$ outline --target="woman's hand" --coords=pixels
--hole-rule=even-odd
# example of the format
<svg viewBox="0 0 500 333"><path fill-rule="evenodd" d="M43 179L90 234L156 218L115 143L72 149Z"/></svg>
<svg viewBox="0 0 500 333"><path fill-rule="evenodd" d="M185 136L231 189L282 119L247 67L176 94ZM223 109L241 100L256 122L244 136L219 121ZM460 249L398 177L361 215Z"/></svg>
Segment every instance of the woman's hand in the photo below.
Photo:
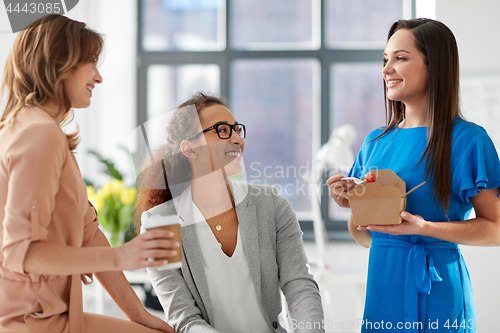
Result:
<svg viewBox="0 0 500 333"><path fill-rule="evenodd" d="M116 261L117 269L122 270L134 270L147 267L157 267L162 266L168 263L168 258L175 256L180 249L180 245L177 241L173 240L174 234L173 232L164 230L151 230L139 235L138 235L131 241L114 249L116 250ZM149 258L161 258L161 260L154 261L150 261Z"/></svg>
<svg viewBox="0 0 500 333"><path fill-rule="evenodd" d="M327 185L330 189L331 196L338 205L345 208L350 208L349 200L342 196L335 193L343 193L347 194L348 191L355 185L354 181L350 180L341 180L344 176L336 172L335 175L329 178L326 182Z"/></svg>
<svg viewBox="0 0 500 333"><path fill-rule="evenodd" d="M129 320L150 328L154 329L159 330L165 333L176 333L174 329L163 320L155 316L148 312L149 311L143 310L145 311L141 311L141 313L139 317L135 318L128 318Z"/></svg>
<svg viewBox="0 0 500 333"><path fill-rule="evenodd" d="M404 221L400 224L392 225L376 225L358 226L357 229L360 230L366 230L389 234L394 235L425 235L425 230L429 223L433 223L424 220L421 216L417 215L413 215L405 211L400 214Z"/></svg>

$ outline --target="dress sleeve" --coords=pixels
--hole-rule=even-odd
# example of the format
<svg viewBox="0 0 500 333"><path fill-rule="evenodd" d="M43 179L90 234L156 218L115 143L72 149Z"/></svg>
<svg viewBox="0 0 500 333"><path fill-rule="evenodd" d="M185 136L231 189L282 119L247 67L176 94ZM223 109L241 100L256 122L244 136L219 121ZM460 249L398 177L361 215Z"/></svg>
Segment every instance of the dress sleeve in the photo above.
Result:
<svg viewBox="0 0 500 333"><path fill-rule="evenodd" d="M350 177L354 177L361 178L363 174L363 166L361 154L361 151L360 151L354 162L348 175Z"/></svg>
<svg viewBox="0 0 500 333"><path fill-rule="evenodd" d="M492 141L485 131L481 128L480 130L467 137L467 140L461 140L456 142L452 153L455 161L453 176L453 193L459 197L462 202L469 202L471 197L477 194L483 189L492 189L500 187L500 161L496 150Z"/></svg>
<svg viewBox="0 0 500 333"><path fill-rule="evenodd" d="M89 200L88 205L88 209L86 214L84 217L84 234L83 236L82 247L87 247L94 237L99 227L99 223L96 210Z"/></svg>
<svg viewBox="0 0 500 333"><path fill-rule="evenodd" d="M3 245L1 249L4 258L3 266L15 272L24 273L23 267L25 256L31 242L38 241L43 241L47 239L47 227L51 221L51 217L55 204L55 197L59 187L59 182L63 165L69 151L65 135L55 123L39 123L28 126L18 134L9 147L4 157L6 164L9 179L8 184L7 201L5 207L5 215L3 223Z"/></svg>
<svg viewBox="0 0 500 333"><path fill-rule="evenodd" d="M91 242L94 238L99 228L99 223L96 210L92 204L88 200L88 209L86 214L84 217L84 230L82 243L82 247L87 247ZM81 275L81 280L83 284L88 285L93 282L93 273L85 273Z"/></svg>
<svg viewBox="0 0 500 333"><path fill-rule="evenodd" d="M360 148L357 156L349 173L348 177L355 177L361 179L364 177L369 170L370 166L366 165L370 162L366 162L372 158L373 152L376 147L378 143L378 138L383 132L384 128L377 128L368 134L365 138Z"/></svg>
<svg viewBox="0 0 500 333"><path fill-rule="evenodd" d="M361 178L364 176L365 172L364 173L365 156L367 142L367 138L365 138L365 139L361 146L357 156L352 166L348 176L350 177L354 177Z"/></svg>

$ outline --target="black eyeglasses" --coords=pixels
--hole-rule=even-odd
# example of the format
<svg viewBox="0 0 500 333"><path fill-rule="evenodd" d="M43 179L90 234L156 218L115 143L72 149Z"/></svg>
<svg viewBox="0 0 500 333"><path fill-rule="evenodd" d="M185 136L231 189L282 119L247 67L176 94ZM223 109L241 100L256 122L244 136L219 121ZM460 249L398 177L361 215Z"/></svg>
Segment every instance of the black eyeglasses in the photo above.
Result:
<svg viewBox="0 0 500 333"><path fill-rule="evenodd" d="M217 123L201 131L194 134L187 138L187 140L191 140L197 138L202 134L208 131L215 129L219 138L222 139L229 139L232 135L233 130L237 134L243 139L246 137L246 132L245 125L236 123L237 124L232 125L225 123Z"/></svg>

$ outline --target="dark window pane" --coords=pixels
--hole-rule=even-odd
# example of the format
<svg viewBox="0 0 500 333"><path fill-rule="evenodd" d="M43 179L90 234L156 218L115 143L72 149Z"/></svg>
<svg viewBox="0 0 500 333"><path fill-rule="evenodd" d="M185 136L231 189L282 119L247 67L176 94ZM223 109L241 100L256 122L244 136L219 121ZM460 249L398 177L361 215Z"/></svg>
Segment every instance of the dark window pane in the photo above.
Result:
<svg viewBox="0 0 500 333"><path fill-rule="evenodd" d="M385 114L383 94L383 81L381 73L382 63L338 63L331 66L331 90L330 94L331 102L331 111L330 116L332 128L346 124L353 124L357 131L357 139L352 147L355 157L366 135L376 128L385 125Z"/></svg>
<svg viewBox="0 0 500 333"><path fill-rule="evenodd" d="M314 141L320 136L314 125L316 117L319 93L317 92L319 76L319 63L315 60L306 59L294 60L277 59L275 60L241 60L233 62L231 82L231 104L237 120L247 126L246 146L244 156L247 179L250 183L259 184L276 185L282 194L290 201L297 212L311 212L309 189L306 182L300 175L310 170Z"/></svg>
<svg viewBox="0 0 500 333"><path fill-rule="evenodd" d="M188 99L196 92L201 91L218 95L220 94L220 71L219 66L214 64L204 65L199 65L194 64L177 66L169 65L153 65L148 67L148 89L147 96L148 110L147 114L149 119L162 115L175 109L179 105ZM148 128L148 132L152 136L151 140L155 142L158 140L164 140L164 127L160 125L159 129Z"/></svg>
<svg viewBox="0 0 500 333"><path fill-rule="evenodd" d="M143 28L142 45L143 49L147 51L186 51L223 50L225 47L225 8L224 1L214 0L145 0L142 3L143 16L142 21Z"/></svg>
<svg viewBox="0 0 500 333"><path fill-rule="evenodd" d="M384 49L388 31L393 22L402 18L403 8L403 0L326 0L326 46L329 48L346 48L350 49L359 48L361 49L374 48Z"/></svg>
<svg viewBox="0 0 500 333"><path fill-rule="evenodd" d="M231 47L237 49L314 49L319 48L319 26L320 26L318 1L311 0L231 0Z"/></svg>
<svg viewBox="0 0 500 333"><path fill-rule="evenodd" d="M355 126L357 133L357 139L352 146L353 154L355 158L362 143L367 134L378 127L384 126L385 122L385 114L383 92L383 81L381 71L383 63L338 63L331 66L330 71L331 78L330 101L331 105L330 116L331 122L330 126L332 130L337 126L341 126L347 124L351 124ZM329 204L330 219L339 220L345 220L349 218L350 214L350 210L341 208L330 199Z"/></svg>

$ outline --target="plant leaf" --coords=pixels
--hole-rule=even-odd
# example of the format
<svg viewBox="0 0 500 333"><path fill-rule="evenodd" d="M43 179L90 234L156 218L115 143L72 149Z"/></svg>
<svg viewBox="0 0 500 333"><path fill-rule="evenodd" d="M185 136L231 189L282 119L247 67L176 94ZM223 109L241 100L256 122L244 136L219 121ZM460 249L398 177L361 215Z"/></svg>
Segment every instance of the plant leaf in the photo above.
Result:
<svg viewBox="0 0 500 333"><path fill-rule="evenodd" d="M105 168L104 168L103 172L114 178L119 180L123 180L123 175L116 168L113 162L107 159L106 159L100 154L96 151L92 150L88 150L88 153L93 155L96 156L99 161L103 164Z"/></svg>
<svg viewBox="0 0 500 333"><path fill-rule="evenodd" d="M86 185L87 186L94 186L94 183L90 180L84 177L83 178Z"/></svg>

